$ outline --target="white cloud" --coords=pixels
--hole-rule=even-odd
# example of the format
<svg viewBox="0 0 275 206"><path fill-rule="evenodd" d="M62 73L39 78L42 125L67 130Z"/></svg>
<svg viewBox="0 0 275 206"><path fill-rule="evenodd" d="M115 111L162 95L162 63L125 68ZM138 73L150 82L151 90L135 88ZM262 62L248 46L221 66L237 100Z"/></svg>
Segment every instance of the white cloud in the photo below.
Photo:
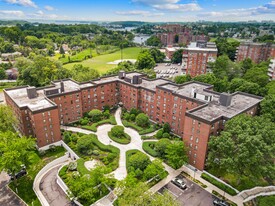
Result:
<svg viewBox="0 0 275 206"><path fill-rule="evenodd" d="M6 0L4 1L10 4L12 4L28 7L32 7L37 8L37 5L31 0Z"/></svg>
<svg viewBox="0 0 275 206"><path fill-rule="evenodd" d="M165 14L163 13L152 13L148 11L138 10L133 10L129 11L117 11L116 14L121 15L126 15L141 16L149 17L158 16L162 16Z"/></svg>
<svg viewBox="0 0 275 206"><path fill-rule="evenodd" d="M47 11L53 11L55 9L51 6L48 6L48 5L44 7Z"/></svg>
<svg viewBox="0 0 275 206"><path fill-rule="evenodd" d="M198 11L202 9L196 2L192 3L183 4L178 2L181 0L133 0L131 1L135 3L139 3L155 8L153 9L161 10L174 11L187 12Z"/></svg>
<svg viewBox="0 0 275 206"><path fill-rule="evenodd" d="M0 17L7 18L15 18L13 17L21 18L25 16L24 12L23 11L15 10L0 10Z"/></svg>
<svg viewBox="0 0 275 206"><path fill-rule="evenodd" d="M235 9L227 10L216 12L217 11L207 12L202 13L198 16L202 17L206 17L210 18L221 17L221 18L226 17L245 17L262 15L267 14L275 14L275 1L272 1L268 3L267 4L256 7L249 8Z"/></svg>

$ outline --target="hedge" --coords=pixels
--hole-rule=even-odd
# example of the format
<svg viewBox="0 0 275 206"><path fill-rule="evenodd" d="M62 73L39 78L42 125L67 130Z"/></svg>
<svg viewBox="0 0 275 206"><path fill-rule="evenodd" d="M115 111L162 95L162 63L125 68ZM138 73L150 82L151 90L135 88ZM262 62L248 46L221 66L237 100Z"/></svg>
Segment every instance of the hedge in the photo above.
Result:
<svg viewBox="0 0 275 206"><path fill-rule="evenodd" d="M113 135L111 131L109 131L108 134L109 138L118 143L123 144L129 144L131 142L131 138L128 134L124 133L124 137L122 138L118 138Z"/></svg>
<svg viewBox="0 0 275 206"><path fill-rule="evenodd" d="M129 127L134 129L138 131L139 133L142 129L143 131L143 128L138 126L134 123L129 122L125 120L122 120L122 122L125 127Z"/></svg>
<svg viewBox="0 0 275 206"><path fill-rule="evenodd" d="M155 136L141 136L141 139L144 140L157 139Z"/></svg>
<svg viewBox="0 0 275 206"><path fill-rule="evenodd" d="M140 136L141 135L151 133L155 131L155 129L153 125L150 125L150 128L139 131Z"/></svg>
<svg viewBox="0 0 275 206"><path fill-rule="evenodd" d="M157 157L158 155L158 154L155 150L150 147L150 144L154 144L157 142L149 141L147 142L143 142L142 147L145 152L154 157Z"/></svg>
<svg viewBox="0 0 275 206"><path fill-rule="evenodd" d="M97 127L104 124L109 124L116 125L117 123L114 116L110 116L110 118L108 119L102 120L98 122L91 124L93 125L87 125L81 127L84 129L85 129L95 132L97 132Z"/></svg>
<svg viewBox="0 0 275 206"><path fill-rule="evenodd" d="M220 182L214 178L205 173L202 173L201 177L214 185L220 189L224 191L232 196L234 196L238 193L235 190L228 186Z"/></svg>
<svg viewBox="0 0 275 206"><path fill-rule="evenodd" d="M77 160L77 170L81 175L82 176L86 174L89 174L89 170L86 168L84 162L85 164L85 160L81 158Z"/></svg>
<svg viewBox="0 0 275 206"><path fill-rule="evenodd" d="M129 168L128 169L129 165L129 161L130 157L131 156L137 153L137 152L141 152L139 150L135 149L131 150L126 151L126 168L128 172Z"/></svg>

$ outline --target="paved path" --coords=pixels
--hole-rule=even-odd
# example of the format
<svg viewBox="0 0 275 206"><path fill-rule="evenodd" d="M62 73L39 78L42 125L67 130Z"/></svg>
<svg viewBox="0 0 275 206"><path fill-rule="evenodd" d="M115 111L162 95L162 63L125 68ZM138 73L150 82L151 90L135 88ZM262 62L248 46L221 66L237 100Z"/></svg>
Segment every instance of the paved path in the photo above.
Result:
<svg viewBox="0 0 275 206"><path fill-rule="evenodd" d="M26 204L22 201L9 189L7 185L9 180L9 176L5 173L4 172L0 173L0 205L3 206L26 206Z"/></svg>
<svg viewBox="0 0 275 206"><path fill-rule="evenodd" d="M60 165L53 168L44 175L41 181L41 185L40 187L42 191L42 193L46 199L50 206L67 206L71 205L70 202L70 201L67 197L67 196L59 186L57 183L57 174L60 167L61 169L62 165Z"/></svg>
<svg viewBox="0 0 275 206"><path fill-rule="evenodd" d="M133 129L125 127L125 132L131 136L131 141L129 144L125 145L120 144L113 141L108 137L108 131L110 131L113 125L106 124L99 127L98 128L96 133L84 129L72 127L63 127L61 128L69 131L78 132L86 134L97 134L98 138L102 143L107 145L109 144L114 146L120 149L120 153L119 166L116 170L112 172L116 179L120 180L124 179L127 175L126 166L126 156L125 154L127 150L137 149L143 152L149 156L151 160L154 160L155 158L147 154L142 148L142 142L141 137L138 132ZM164 179L155 185L150 189L153 192L157 192L161 188L168 183L175 177L183 171L193 177L194 175L194 171L187 167L183 165L180 169L176 170L167 165L168 164L163 163L164 166L169 175ZM205 180L200 177L202 172L196 171L195 178L207 186L206 190L210 192L210 194L214 190L220 193L220 194L224 194L224 191L223 191ZM238 196L231 196L225 192L225 197L241 206L243 205L243 199ZM118 125L122 125L121 118L120 119L121 111L121 107L115 112L115 117ZM157 131L146 135L150 136L154 135ZM153 140L148 140L151 141Z"/></svg>

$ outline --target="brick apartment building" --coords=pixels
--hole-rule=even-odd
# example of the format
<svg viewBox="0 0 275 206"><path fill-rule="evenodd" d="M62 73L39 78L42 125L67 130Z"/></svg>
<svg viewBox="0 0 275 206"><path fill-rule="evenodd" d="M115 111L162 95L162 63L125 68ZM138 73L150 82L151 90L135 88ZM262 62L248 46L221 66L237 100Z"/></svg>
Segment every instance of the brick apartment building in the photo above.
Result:
<svg viewBox="0 0 275 206"><path fill-rule="evenodd" d="M169 25L165 25L158 27L163 30L165 31L162 33L158 33L157 36L160 40L161 42L164 46L173 45L185 44L186 45L190 43L188 42L195 41L200 41L198 40L208 41L209 39L210 38L204 35L195 35L193 34L191 29L187 27L181 25L173 24L167 24Z"/></svg>
<svg viewBox="0 0 275 206"><path fill-rule="evenodd" d="M205 161L207 157L207 145L210 135L217 135L223 128L225 121L241 113L245 113L253 115L257 112L258 105L261 101L261 98L256 96L239 92L232 94L221 94L213 91L213 86L198 82L189 82L182 85L178 85L168 80L162 79L148 80L143 74L135 72L130 73L120 72L118 76L110 76L92 81L81 83L68 79L60 81L54 81L50 86L42 88L36 88L27 86L9 89L4 90L6 101L12 108L19 121L19 130L22 134L36 136L38 146L43 147L61 140L60 128L60 124L65 124L79 120L84 113L96 108L99 109L106 105L114 105L122 102L126 109L137 108L141 110L149 116L151 120L160 123L168 122L171 126L172 131L183 138L183 141L189 146L189 154L190 164L201 170L204 169Z"/></svg>
<svg viewBox="0 0 275 206"><path fill-rule="evenodd" d="M193 42L186 48L184 48L183 55L183 61L184 69L186 70L186 74L190 74L193 78L194 77L201 74L205 74L210 71L208 67L208 63L210 62L214 62L216 60L218 51L215 43L211 42L197 41L198 42Z"/></svg>
<svg viewBox="0 0 275 206"><path fill-rule="evenodd" d="M270 64L268 70L268 75L270 79L271 80L275 80L275 59L271 59Z"/></svg>
<svg viewBox="0 0 275 206"><path fill-rule="evenodd" d="M237 48L236 53L236 60L237 62L242 61L248 58L250 58L253 62L258 63L259 63L262 61L266 61L270 58L275 58L275 44L267 43L255 43L250 42L246 43L241 43L239 47Z"/></svg>

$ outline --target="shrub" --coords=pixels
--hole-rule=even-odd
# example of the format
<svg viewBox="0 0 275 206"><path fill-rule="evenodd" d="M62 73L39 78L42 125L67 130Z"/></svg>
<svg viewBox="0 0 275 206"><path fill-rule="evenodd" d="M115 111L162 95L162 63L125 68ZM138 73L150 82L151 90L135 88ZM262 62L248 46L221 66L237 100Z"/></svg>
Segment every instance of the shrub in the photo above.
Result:
<svg viewBox="0 0 275 206"><path fill-rule="evenodd" d="M160 130L156 133L156 137L159 139L161 139L163 135L163 130L162 129Z"/></svg>
<svg viewBox="0 0 275 206"><path fill-rule="evenodd" d="M164 138L168 138L167 139L170 137L169 133L163 133L162 137Z"/></svg>
<svg viewBox="0 0 275 206"><path fill-rule="evenodd" d="M92 150L93 148L93 142L91 136L92 135L86 135L81 137L80 137L77 142L76 146L79 152L85 154L87 154L89 150Z"/></svg>
<svg viewBox="0 0 275 206"><path fill-rule="evenodd" d="M153 124L152 126L151 124L150 128L139 131L140 136L141 135L150 133L155 131Z"/></svg>
<svg viewBox="0 0 275 206"><path fill-rule="evenodd" d="M135 124L127 121L126 120L122 120L123 125L126 127L130 127L138 131L139 132L143 130L144 129Z"/></svg>
<svg viewBox="0 0 275 206"><path fill-rule="evenodd" d="M133 167L135 170L139 169L143 171L150 163L150 161L149 157L145 154L141 152L137 152L137 153L131 156L130 155L129 162L129 167Z"/></svg>
<svg viewBox="0 0 275 206"><path fill-rule="evenodd" d="M127 134L125 133L121 136L119 136L117 137L112 134L112 132L108 132L108 136L111 137L109 138L116 142L122 144L129 144L131 140L131 137Z"/></svg>
<svg viewBox="0 0 275 206"><path fill-rule="evenodd" d="M135 121L136 117L136 115L134 114L130 114L130 119L131 121Z"/></svg>
<svg viewBox="0 0 275 206"><path fill-rule="evenodd" d="M158 153L153 149L155 146L156 142L152 142L154 141L150 142L143 142L143 143L142 147L145 152L154 157L157 157L158 155Z"/></svg>
<svg viewBox="0 0 275 206"><path fill-rule="evenodd" d="M205 173L202 173L201 177L214 185L220 189L224 191L233 196L237 194L235 190L224 184L220 182L212 177Z"/></svg>
<svg viewBox="0 0 275 206"><path fill-rule="evenodd" d="M77 168L77 162L70 162L68 166L68 169L71 171L75 171Z"/></svg>
<svg viewBox="0 0 275 206"><path fill-rule="evenodd" d="M163 158L164 158L166 153L165 154L167 146L171 144L172 144L170 140L165 138L162 139L157 142L156 141L155 147L155 151L157 151L158 155Z"/></svg>
<svg viewBox="0 0 275 206"><path fill-rule="evenodd" d="M132 120L131 119L131 115L129 113L125 113L124 115L124 119L128 121Z"/></svg>
<svg viewBox="0 0 275 206"><path fill-rule="evenodd" d="M124 135L124 127L122 126L114 126L111 130L112 136L114 136L118 138L122 138Z"/></svg>
<svg viewBox="0 0 275 206"><path fill-rule="evenodd" d="M171 129L169 123L165 123L163 126L163 132L166 133L170 133Z"/></svg>
<svg viewBox="0 0 275 206"><path fill-rule="evenodd" d="M107 110L103 112L103 115L105 119L111 118L110 117L110 112L111 111Z"/></svg>
<svg viewBox="0 0 275 206"><path fill-rule="evenodd" d="M145 113L141 113L137 115L136 118L136 122L138 126L144 127L148 125L149 125L149 119L148 115L144 114Z"/></svg>
<svg viewBox="0 0 275 206"><path fill-rule="evenodd" d="M101 120L102 116L102 112L101 111L97 109L94 109L89 112L89 116L93 122L97 122Z"/></svg>
<svg viewBox="0 0 275 206"><path fill-rule="evenodd" d="M132 108L130 111L131 116L133 113L136 117L140 112L138 109L134 108Z"/></svg>
<svg viewBox="0 0 275 206"><path fill-rule="evenodd" d="M87 125L81 127L84 129L85 129L95 132L97 131L96 125L92 124L94 125Z"/></svg>

